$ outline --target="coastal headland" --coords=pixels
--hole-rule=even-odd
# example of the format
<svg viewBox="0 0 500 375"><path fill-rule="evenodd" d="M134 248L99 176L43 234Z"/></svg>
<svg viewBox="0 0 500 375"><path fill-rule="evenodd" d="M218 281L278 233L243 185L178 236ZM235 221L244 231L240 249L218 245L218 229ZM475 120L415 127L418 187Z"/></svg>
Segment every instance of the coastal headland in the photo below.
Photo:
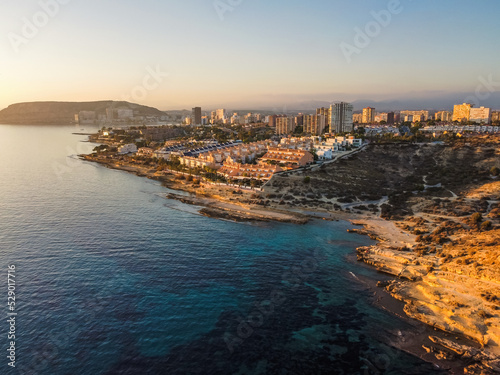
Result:
<svg viewBox="0 0 500 375"><path fill-rule="evenodd" d="M368 235L379 242L375 246L356 249L359 260L394 278L380 283L378 287L404 303L404 314L448 335L429 334L422 348L429 357L450 363L457 360L466 361L465 374L492 374L500 372L500 184L497 173L500 163L500 136L474 136L443 143L372 144L361 151L326 165L276 175L260 189L248 189L203 181L199 178L161 169L149 161L99 154L81 156L86 160L161 181L166 187L185 193L170 193L167 197L201 207L200 213L212 217L240 221L280 221L302 224L313 218L329 220L349 220L361 227L353 232Z"/></svg>

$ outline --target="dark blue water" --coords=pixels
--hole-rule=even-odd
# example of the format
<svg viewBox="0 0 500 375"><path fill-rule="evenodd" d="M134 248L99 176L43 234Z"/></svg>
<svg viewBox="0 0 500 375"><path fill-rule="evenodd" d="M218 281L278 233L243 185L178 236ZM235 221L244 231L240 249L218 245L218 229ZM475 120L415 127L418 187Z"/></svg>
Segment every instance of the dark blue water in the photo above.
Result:
<svg viewBox="0 0 500 375"><path fill-rule="evenodd" d="M74 135L75 127L0 126L0 273L2 301L7 299L7 265L16 265L16 369L10 368L4 355L0 356L0 374L368 374L378 372L388 374L428 374L432 367L386 345L385 334L407 328L406 323L372 306L370 293L351 276L350 272L371 277L375 273L347 259L357 246L371 244L368 238L345 233L349 223L317 221L304 226L274 223L252 225L216 220L197 215L193 207L165 199L166 189L156 182L79 161L71 155L88 151L93 146L79 142L87 137ZM5 354L8 347L7 322L0 324L0 346ZM7 316L6 304L2 302L0 314Z"/></svg>

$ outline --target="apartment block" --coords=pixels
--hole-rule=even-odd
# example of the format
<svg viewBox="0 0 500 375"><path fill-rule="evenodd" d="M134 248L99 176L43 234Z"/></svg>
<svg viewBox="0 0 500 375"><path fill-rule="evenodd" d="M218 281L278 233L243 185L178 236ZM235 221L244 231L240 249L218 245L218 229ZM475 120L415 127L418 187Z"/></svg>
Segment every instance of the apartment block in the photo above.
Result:
<svg viewBox="0 0 500 375"><path fill-rule="evenodd" d="M352 104L344 102L334 103L330 108L331 118L330 128L330 132L335 133L351 132L353 129L353 108Z"/></svg>
<svg viewBox="0 0 500 375"><path fill-rule="evenodd" d="M454 108L452 121L465 122L469 121L470 119L470 111L473 106L472 104L464 103L460 105L455 105Z"/></svg>
<svg viewBox="0 0 500 375"><path fill-rule="evenodd" d="M363 109L362 119L362 123L367 124L369 124L374 123L375 119L375 108L369 107Z"/></svg>
<svg viewBox="0 0 500 375"><path fill-rule="evenodd" d="M490 124L491 122L491 108L480 107L478 108L471 108L470 110L469 117L470 115L469 121L484 124Z"/></svg>

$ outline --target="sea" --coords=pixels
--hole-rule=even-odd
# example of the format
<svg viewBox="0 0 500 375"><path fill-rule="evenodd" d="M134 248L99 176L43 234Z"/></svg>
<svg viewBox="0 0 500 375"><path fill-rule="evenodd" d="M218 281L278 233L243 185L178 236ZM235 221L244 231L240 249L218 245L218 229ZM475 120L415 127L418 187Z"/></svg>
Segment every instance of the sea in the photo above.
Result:
<svg viewBox="0 0 500 375"><path fill-rule="evenodd" d="M95 145L87 142L87 136L75 134L96 132L96 127L0 125L0 328L0 374L78 375L125 374L419 374L441 373L434 366L395 348L394 340L413 327L406 320L376 306L372 292L362 280L379 279L381 274L355 261L355 247L374 244L368 237L346 232L353 227L349 222L316 220L304 225L281 223L238 223L201 216L196 207L165 198L170 191L159 182L80 160L77 155L91 152Z"/></svg>

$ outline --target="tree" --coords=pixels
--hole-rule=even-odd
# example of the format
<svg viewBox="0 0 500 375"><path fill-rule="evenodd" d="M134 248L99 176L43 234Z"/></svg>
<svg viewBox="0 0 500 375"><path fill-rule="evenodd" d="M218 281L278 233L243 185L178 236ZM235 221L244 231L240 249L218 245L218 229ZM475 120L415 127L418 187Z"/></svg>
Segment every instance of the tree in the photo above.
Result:
<svg viewBox="0 0 500 375"><path fill-rule="evenodd" d="M498 167L495 166L490 169L490 174L493 176L498 176L500 171Z"/></svg>
<svg viewBox="0 0 500 375"><path fill-rule="evenodd" d="M308 176L306 177L305 177L303 181L305 184L309 184L311 180L312 179Z"/></svg>

